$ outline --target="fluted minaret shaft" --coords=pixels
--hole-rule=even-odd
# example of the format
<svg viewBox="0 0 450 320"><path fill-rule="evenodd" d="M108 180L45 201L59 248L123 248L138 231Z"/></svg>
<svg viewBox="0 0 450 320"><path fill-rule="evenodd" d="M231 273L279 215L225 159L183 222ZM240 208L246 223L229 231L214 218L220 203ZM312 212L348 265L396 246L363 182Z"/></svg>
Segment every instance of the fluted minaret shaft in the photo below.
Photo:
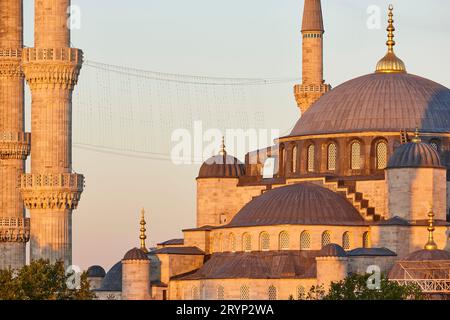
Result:
<svg viewBox="0 0 450 320"><path fill-rule="evenodd" d="M63 260L66 266L72 263L72 210L76 208L83 187L84 179L82 175L72 174L72 95L82 63L82 52L78 49L70 48L70 31L68 25L70 0L35 0L35 48L24 49L23 64L26 79L32 91L32 104L31 121L33 137L31 145L31 174L23 175L21 181L22 194L26 205L30 210L31 224L30 260L48 259L52 262Z"/></svg>
<svg viewBox="0 0 450 320"><path fill-rule="evenodd" d="M305 0L302 25L302 84L294 86L294 92L298 106L303 114L315 101L332 88L326 84L323 78L323 40L324 30L321 3L321 0Z"/></svg>
<svg viewBox="0 0 450 320"><path fill-rule="evenodd" d="M18 182L25 169L25 160L29 152L30 135L24 132L24 80L21 68L21 57L23 45L23 13L22 0L1 0L0 5L0 269L9 268L20 268L26 263L25 249L29 236L29 220L25 218L24 208Z"/></svg>

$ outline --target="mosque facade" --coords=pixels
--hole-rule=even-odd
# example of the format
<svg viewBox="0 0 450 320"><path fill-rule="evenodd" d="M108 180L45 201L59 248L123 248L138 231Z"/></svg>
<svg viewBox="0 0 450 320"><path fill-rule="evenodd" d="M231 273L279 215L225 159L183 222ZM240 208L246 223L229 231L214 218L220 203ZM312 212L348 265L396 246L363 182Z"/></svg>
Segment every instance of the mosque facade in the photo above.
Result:
<svg viewBox="0 0 450 320"><path fill-rule="evenodd" d="M322 286L326 290L332 282L343 280L351 273L364 273L374 265L394 282L418 284L429 297L449 297L450 245L449 201L450 137L450 90L436 82L408 73L405 64L395 53L393 7L389 6L387 53L376 65L373 73L350 80L332 89L323 78L323 47L324 27L320 0L305 0L302 29L303 65L302 83L293 88L301 116L290 134L276 139L274 146L247 153L244 164L228 153L223 143L220 153L202 164L197 179L197 227L183 230L183 238L167 240L148 251L145 245L145 219L141 219L141 246L131 250L106 273L99 265L89 268L90 280L97 284L94 289L99 299L174 299L181 300L214 299L218 300L237 299L304 299L311 286ZM270 159L275 159L275 171L271 179L264 176L265 164Z"/></svg>

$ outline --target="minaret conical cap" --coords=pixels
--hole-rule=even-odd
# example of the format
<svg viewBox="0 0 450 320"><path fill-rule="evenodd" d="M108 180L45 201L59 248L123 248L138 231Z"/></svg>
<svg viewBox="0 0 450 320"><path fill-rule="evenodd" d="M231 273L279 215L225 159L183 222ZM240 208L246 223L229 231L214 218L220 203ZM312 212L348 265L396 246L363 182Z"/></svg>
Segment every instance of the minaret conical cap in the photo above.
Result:
<svg viewBox="0 0 450 320"><path fill-rule="evenodd" d="M323 20L321 4L321 0L305 0L304 4L304 8L302 24L302 32L307 31L320 31L324 32Z"/></svg>

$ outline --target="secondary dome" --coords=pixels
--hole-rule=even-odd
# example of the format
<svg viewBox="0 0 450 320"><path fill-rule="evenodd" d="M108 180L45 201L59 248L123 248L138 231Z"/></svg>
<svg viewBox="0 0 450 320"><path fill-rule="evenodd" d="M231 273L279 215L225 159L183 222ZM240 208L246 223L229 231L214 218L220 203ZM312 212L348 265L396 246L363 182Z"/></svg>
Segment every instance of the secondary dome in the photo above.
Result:
<svg viewBox="0 0 450 320"><path fill-rule="evenodd" d="M126 253L123 259L124 260L149 260L147 256L142 250L137 248L133 248Z"/></svg>
<svg viewBox="0 0 450 320"><path fill-rule="evenodd" d="M388 168L428 167L429 168L443 168L438 152L432 147L428 144L424 143L419 140L415 141L404 144L397 148L393 154L390 158L388 164Z"/></svg>
<svg viewBox="0 0 450 320"><path fill-rule="evenodd" d="M318 257L343 257L347 256L346 252L345 251L342 247L337 244L332 243L323 247L320 251L318 255Z"/></svg>
<svg viewBox="0 0 450 320"><path fill-rule="evenodd" d="M305 225L364 225L364 220L358 212L345 198L330 190L315 184L309 183L300 183L274 189L266 192L262 195L255 198L242 208L227 226L228 227L257 226L292 224Z"/></svg>
<svg viewBox="0 0 450 320"><path fill-rule="evenodd" d="M301 116L290 135L292 136L373 131L384 132L398 132L402 130L414 131L417 127L422 132L450 133L450 90L436 82L417 76L405 73L373 73L346 82L338 86L326 94L315 103Z"/></svg>

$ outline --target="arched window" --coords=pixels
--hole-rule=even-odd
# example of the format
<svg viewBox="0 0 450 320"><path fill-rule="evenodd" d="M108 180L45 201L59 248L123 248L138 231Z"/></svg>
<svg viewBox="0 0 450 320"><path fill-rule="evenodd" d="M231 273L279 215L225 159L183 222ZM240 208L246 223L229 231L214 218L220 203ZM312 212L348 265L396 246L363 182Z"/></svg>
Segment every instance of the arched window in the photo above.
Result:
<svg viewBox="0 0 450 320"><path fill-rule="evenodd" d="M268 300L277 300L277 290L275 286L271 285L268 289Z"/></svg>
<svg viewBox="0 0 450 320"><path fill-rule="evenodd" d="M360 170L361 168L361 146L360 142L356 141L351 144L351 169L354 170Z"/></svg>
<svg viewBox="0 0 450 320"><path fill-rule="evenodd" d="M324 231L322 234L322 247L324 247L329 244L331 243L331 235L330 231Z"/></svg>
<svg viewBox="0 0 450 320"><path fill-rule="evenodd" d="M336 169L337 150L336 144L332 143L328 145L327 156L327 169L330 171L335 171Z"/></svg>
<svg viewBox="0 0 450 320"><path fill-rule="evenodd" d="M280 172L283 173L285 172L286 164L287 159L286 154L286 150L284 146L281 146L281 150L280 165Z"/></svg>
<svg viewBox="0 0 450 320"><path fill-rule="evenodd" d="M306 298L305 295L305 288L302 286L300 284L297 288L297 300L304 300Z"/></svg>
<svg viewBox="0 0 450 320"><path fill-rule="evenodd" d="M434 149L439 152L439 148L440 144L438 140L434 139L430 141L430 146Z"/></svg>
<svg viewBox="0 0 450 320"><path fill-rule="evenodd" d="M370 246L370 233L368 232L364 232L363 235L362 244L364 249L365 248L369 248Z"/></svg>
<svg viewBox="0 0 450 320"><path fill-rule="evenodd" d="M310 249L311 243L311 237L309 232L307 231L303 231L300 236L300 249L303 250Z"/></svg>
<svg viewBox="0 0 450 320"><path fill-rule="evenodd" d="M377 143L376 148L376 168L379 170L385 169L387 165L388 156L387 155L387 145L385 141L381 141Z"/></svg>
<svg viewBox="0 0 450 320"><path fill-rule="evenodd" d="M250 291L248 286L246 285L242 285L240 288L240 300L250 300Z"/></svg>
<svg viewBox="0 0 450 320"><path fill-rule="evenodd" d="M270 248L270 235L266 232L262 232L260 235L260 251L268 251Z"/></svg>
<svg viewBox="0 0 450 320"><path fill-rule="evenodd" d="M235 252L236 250L236 241L235 237L233 233L232 232L229 236L229 249L231 252Z"/></svg>
<svg viewBox="0 0 450 320"><path fill-rule="evenodd" d="M252 251L251 236L249 233L245 233L243 236L242 240L242 244L243 248L242 250L245 252L250 252Z"/></svg>
<svg viewBox="0 0 450 320"><path fill-rule="evenodd" d="M199 290L197 286L193 286L192 289L192 300L199 300L200 298Z"/></svg>
<svg viewBox="0 0 450 320"><path fill-rule="evenodd" d="M297 172L297 157L298 155L297 150L297 146L294 146L292 150L292 172L295 173Z"/></svg>
<svg viewBox="0 0 450 320"><path fill-rule="evenodd" d="M348 232L344 232L342 238L342 246L345 250L349 250L351 246L350 241L350 232L346 231Z"/></svg>
<svg viewBox="0 0 450 320"><path fill-rule="evenodd" d="M217 288L217 300L224 300L224 287L220 285Z"/></svg>
<svg viewBox="0 0 450 320"><path fill-rule="evenodd" d="M279 250L288 250L289 248L289 235L286 231L282 231L279 235Z"/></svg>
<svg viewBox="0 0 450 320"><path fill-rule="evenodd" d="M223 252L224 248L223 238L222 234L220 234L218 240L218 252Z"/></svg>
<svg viewBox="0 0 450 320"><path fill-rule="evenodd" d="M310 145L307 150L307 168L308 172L313 172L315 169L315 149L314 145Z"/></svg>

